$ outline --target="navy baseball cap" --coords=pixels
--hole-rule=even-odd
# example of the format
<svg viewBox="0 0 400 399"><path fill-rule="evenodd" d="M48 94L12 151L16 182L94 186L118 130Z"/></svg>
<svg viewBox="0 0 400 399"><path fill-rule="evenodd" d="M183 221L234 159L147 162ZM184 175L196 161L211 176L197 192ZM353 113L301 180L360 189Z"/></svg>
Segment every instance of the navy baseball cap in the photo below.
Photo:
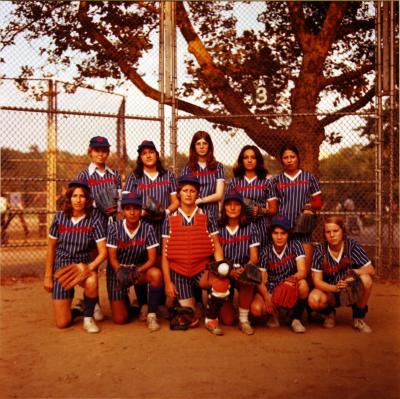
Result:
<svg viewBox="0 0 400 399"><path fill-rule="evenodd" d="M271 226L272 230L274 227L280 227L287 232L289 232L291 228L290 222L289 221L287 217L283 215L276 215L272 217L271 222Z"/></svg>
<svg viewBox="0 0 400 399"><path fill-rule="evenodd" d="M128 192L130 193L123 193L122 195L121 206L130 205L142 206L142 198L141 194L133 192Z"/></svg>
<svg viewBox="0 0 400 399"><path fill-rule="evenodd" d="M92 148L109 148L110 146L110 145L107 138L100 136L95 136L90 139L89 147Z"/></svg>
<svg viewBox="0 0 400 399"><path fill-rule="evenodd" d="M190 184L194 186L198 189L200 188L200 182L198 178L196 176L192 175L184 175L178 178L178 184Z"/></svg>
<svg viewBox="0 0 400 399"><path fill-rule="evenodd" d="M75 179L77 180L73 180L68 184L68 188L78 187L83 188L89 191L90 191L90 189L88 185L82 180L81 180Z"/></svg>
<svg viewBox="0 0 400 399"><path fill-rule="evenodd" d="M155 144L154 145L153 141L145 140L138 146L137 152L140 153L142 149L147 148L154 149L152 150L157 151Z"/></svg>
<svg viewBox="0 0 400 399"><path fill-rule="evenodd" d="M226 193L224 199L224 204L228 201L233 200L237 201L243 204L244 202L244 200L242 194L239 192L233 190Z"/></svg>

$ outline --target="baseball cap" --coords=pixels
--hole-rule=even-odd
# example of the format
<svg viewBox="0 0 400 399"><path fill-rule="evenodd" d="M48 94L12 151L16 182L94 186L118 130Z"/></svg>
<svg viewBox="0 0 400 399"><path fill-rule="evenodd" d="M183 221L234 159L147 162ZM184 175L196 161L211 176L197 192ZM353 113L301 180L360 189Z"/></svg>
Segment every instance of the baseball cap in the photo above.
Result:
<svg viewBox="0 0 400 399"><path fill-rule="evenodd" d="M272 217L271 222L271 228L278 227L280 227L287 232L291 229L291 225L287 217L283 215L276 215Z"/></svg>
<svg viewBox="0 0 400 399"><path fill-rule="evenodd" d="M68 188L78 187L83 188L89 191L91 191L90 190L89 186L82 180L76 179L74 180L73 180L68 184Z"/></svg>
<svg viewBox="0 0 400 399"><path fill-rule="evenodd" d="M142 198L141 194L133 192L128 192L130 193L123 193L122 195L121 206L129 205L133 205L142 206Z"/></svg>
<svg viewBox="0 0 400 399"><path fill-rule="evenodd" d="M242 194L239 192L233 190L228 192L225 194L224 201L222 202L226 203L227 201L234 200L239 202L243 204L244 202L244 200Z"/></svg>
<svg viewBox="0 0 400 399"><path fill-rule="evenodd" d="M153 149L153 150L157 151L155 144L154 145L153 141L145 140L138 146L137 152L140 153L142 149L147 148Z"/></svg>
<svg viewBox="0 0 400 399"><path fill-rule="evenodd" d="M90 139L89 147L94 148L109 148L110 146L110 145L107 138L100 136L95 136Z"/></svg>
<svg viewBox="0 0 400 399"><path fill-rule="evenodd" d="M182 175L182 176L178 178L178 184L190 184L194 186L198 189L200 188L200 182L198 178L196 176L192 175Z"/></svg>

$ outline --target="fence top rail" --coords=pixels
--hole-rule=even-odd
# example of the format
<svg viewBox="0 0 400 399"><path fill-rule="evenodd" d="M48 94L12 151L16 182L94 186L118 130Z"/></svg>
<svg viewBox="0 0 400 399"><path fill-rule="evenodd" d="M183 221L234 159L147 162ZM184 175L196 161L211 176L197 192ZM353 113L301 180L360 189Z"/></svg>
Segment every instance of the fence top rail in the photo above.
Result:
<svg viewBox="0 0 400 399"><path fill-rule="evenodd" d="M316 112L312 113L268 113L246 114L239 114L235 115L229 114L213 114L193 115L177 116L177 119L185 120L196 119L201 119L205 118L210 119L220 119L233 118L231 119L240 118L251 118L274 117L282 117L305 116L327 116L332 115L351 116L370 117L374 118L378 118L377 113L359 112L321 112Z"/></svg>
<svg viewBox="0 0 400 399"><path fill-rule="evenodd" d="M27 107L0 106L0 111L8 111L29 112L33 112L50 114L69 115L88 116L103 117L121 119L144 120L158 121L162 122L162 118L158 117L144 116L136 115L138 116L128 115L124 115L104 113L94 112L71 111L65 110L55 110L49 111L48 109L44 109Z"/></svg>

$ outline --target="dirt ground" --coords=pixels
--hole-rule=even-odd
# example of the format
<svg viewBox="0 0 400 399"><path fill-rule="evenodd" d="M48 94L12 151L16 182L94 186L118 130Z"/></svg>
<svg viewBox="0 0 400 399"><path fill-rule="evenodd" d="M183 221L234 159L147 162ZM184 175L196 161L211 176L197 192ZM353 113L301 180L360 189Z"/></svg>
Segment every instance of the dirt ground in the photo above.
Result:
<svg viewBox="0 0 400 399"><path fill-rule="evenodd" d="M106 296L105 278L101 278L101 303L107 319L101 323L102 333L91 335L84 333L80 321L67 330L57 330L53 324L50 296L44 292L41 281L35 278L3 279L1 289L1 341L0 398L7 398L196 398L362 398L381 397L387 399L400 397L400 316L400 283L377 282L370 303L370 310L367 319L373 330L372 334L359 334L351 328L351 309L338 309L338 327L327 331L318 323L307 324L307 333L297 336L285 325L277 329L257 327L255 336L243 336L236 327L225 327L225 337L213 337L203 327L185 332L169 330L168 321L162 320L162 331L150 334L145 324L137 320L124 326L113 325Z"/></svg>

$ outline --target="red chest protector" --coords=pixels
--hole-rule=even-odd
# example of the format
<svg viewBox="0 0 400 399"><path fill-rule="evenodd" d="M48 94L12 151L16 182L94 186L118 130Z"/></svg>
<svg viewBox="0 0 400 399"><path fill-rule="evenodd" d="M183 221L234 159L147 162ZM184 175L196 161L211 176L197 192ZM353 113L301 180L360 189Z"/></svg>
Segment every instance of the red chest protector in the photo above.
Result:
<svg viewBox="0 0 400 399"><path fill-rule="evenodd" d="M209 257L214 253L214 248L213 243L207 228L207 216L203 214L195 214L193 225L182 225L182 215L170 216L169 220L170 224L170 236L167 242L167 257L171 269L178 273L187 277L192 277L205 269L209 261Z"/></svg>

